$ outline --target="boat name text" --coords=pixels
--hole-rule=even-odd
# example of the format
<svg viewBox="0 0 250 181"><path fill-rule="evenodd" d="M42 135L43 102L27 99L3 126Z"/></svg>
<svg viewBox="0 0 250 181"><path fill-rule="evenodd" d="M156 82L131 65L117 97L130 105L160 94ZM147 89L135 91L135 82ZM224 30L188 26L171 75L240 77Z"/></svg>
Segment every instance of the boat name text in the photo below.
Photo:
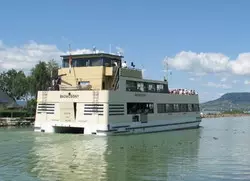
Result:
<svg viewBox="0 0 250 181"><path fill-rule="evenodd" d="M78 98L80 96L78 95L71 94L69 95L60 95L60 98Z"/></svg>

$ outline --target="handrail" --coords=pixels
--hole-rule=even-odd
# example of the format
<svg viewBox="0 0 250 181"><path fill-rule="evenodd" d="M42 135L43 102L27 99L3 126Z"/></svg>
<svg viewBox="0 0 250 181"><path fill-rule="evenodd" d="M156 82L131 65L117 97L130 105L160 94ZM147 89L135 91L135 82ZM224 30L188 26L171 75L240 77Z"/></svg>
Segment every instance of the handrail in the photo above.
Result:
<svg viewBox="0 0 250 181"><path fill-rule="evenodd" d="M118 71L119 73L119 69L117 66L116 68L113 81L112 84L113 91L114 90L116 90L117 85L119 78Z"/></svg>
<svg viewBox="0 0 250 181"><path fill-rule="evenodd" d="M92 86L90 85L86 86L83 86L85 87L79 86L60 86L60 90L91 90Z"/></svg>

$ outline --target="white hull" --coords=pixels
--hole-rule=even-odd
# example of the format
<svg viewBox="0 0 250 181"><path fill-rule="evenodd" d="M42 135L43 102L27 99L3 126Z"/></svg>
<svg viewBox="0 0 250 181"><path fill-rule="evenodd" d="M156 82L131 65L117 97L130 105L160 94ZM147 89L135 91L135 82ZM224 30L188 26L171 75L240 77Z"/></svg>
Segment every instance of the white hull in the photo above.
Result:
<svg viewBox="0 0 250 181"><path fill-rule="evenodd" d="M59 132L56 130L60 128L67 129L81 129L82 127L82 134L94 134L102 136L110 135L129 134L151 133L165 131L179 130L183 129L198 128L201 121L202 120L189 121L185 121L179 122L181 121L169 123L169 121L164 120L160 120L158 121L152 121L156 123L157 124L143 123L138 123L126 124L115 125L111 126L109 130L108 129L104 130L98 129L92 130L93 132L89 131L88 128L87 128L79 124L65 123L62 122L60 123L51 122L41 126L35 125L35 132L40 132L55 133Z"/></svg>

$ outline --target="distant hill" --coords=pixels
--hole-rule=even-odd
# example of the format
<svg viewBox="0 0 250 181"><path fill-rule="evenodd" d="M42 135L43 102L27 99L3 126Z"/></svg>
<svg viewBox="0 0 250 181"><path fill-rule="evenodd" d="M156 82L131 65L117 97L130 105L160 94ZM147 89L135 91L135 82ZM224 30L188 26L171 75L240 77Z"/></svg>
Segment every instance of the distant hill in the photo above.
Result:
<svg viewBox="0 0 250 181"><path fill-rule="evenodd" d="M246 110L246 111L250 110L250 93L248 92L236 92L234 93L227 93L215 100L209 101L201 104L201 109L204 111L226 111L231 109L236 110L234 109L241 110Z"/></svg>

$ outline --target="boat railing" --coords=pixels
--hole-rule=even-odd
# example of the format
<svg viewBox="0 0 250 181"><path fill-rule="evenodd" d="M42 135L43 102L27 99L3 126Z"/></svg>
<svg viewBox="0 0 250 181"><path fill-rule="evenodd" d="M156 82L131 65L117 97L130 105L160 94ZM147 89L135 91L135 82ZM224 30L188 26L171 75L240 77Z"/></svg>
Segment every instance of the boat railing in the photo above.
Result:
<svg viewBox="0 0 250 181"><path fill-rule="evenodd" d="M92 86L91 85L81 86L82 85L74 86L65 86L61 85L58 87L49 87L48 90L51 91L57 91L61 90L62 92L62 90L67 91L82 90L92 90Z"/></svg>

